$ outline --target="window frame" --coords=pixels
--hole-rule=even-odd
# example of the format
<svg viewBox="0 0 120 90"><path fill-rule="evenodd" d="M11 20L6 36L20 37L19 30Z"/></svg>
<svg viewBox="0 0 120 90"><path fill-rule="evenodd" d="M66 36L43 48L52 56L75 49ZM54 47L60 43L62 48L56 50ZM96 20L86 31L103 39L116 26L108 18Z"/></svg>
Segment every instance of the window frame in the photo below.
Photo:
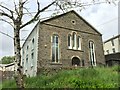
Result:
<svg viewBox="0 0 120 90"><path fill-rule="evenodd" d="M51 44L52 48L51 47L52 50L52 63L60 63L60 57L59 44L59 38L58 34L53 34L52 37L52 46Z"/></svg>
<svg viewBox="0 0 120 90"><path fill-rule="evenodd" d="M70 34L68 34L68 48L71 49L72 49L72 35Z"/></svg>
<svg viewBox="0 0 120 90"><path fill-rule="evenodd" d="M77 47L77 37L76 32L73 32L73 38L72 36L73 40L73 49L75 49L76 51Z"/></svg>
<svg viewBox="0 0 120 90"><path fill-rule="evenodd" d="M90 63L92 66L96 66L96 59L95 50L95 46L94 42L90 40L89 43L89 59ZM92 46L91 47L91 45L92 45Z"/></svg>
<svg viewBox="0 0 120 90"><path fill-rule="evenodd" d="M82 40L80 36L78 36L77 39L77 46L78 50L81 50L82 42Z"/></svg>
<svg viewBox="0 0 120 90"><path fill-rule="evenodd" d="M113 53L116 53L115 48L112 48Z"/></svg>
<svg viewBox="0 0 120 90"><path fill-rule="evenodd" d="M113 47L115 45L114 42L113 38L111 41Z"/></svg>

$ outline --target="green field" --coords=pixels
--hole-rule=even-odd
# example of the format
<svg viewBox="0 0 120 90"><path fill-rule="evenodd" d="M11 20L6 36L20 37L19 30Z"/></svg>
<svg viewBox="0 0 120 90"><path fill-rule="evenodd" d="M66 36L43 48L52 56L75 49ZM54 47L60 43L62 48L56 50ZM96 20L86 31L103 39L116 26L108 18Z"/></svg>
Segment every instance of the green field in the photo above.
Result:
<svg viewBox="0 0 120 90"><path fill-rule="evenodd" d="M118 72L118 68L119 67L115 66L110 68L106 67L107 68L103 67L87 68L80 68L72 70L64 70L60 71L57 73L55 73L47 75L43 74L39 75L36 77L29 78L25 78L25 84L24 84L26 88L118 88L119 86L119 81L118 83L120 75ZM3 82L3 83L2 87L5 88L16 88L16 85L14 80L10 80L12 81L7 81Z"/></svg>

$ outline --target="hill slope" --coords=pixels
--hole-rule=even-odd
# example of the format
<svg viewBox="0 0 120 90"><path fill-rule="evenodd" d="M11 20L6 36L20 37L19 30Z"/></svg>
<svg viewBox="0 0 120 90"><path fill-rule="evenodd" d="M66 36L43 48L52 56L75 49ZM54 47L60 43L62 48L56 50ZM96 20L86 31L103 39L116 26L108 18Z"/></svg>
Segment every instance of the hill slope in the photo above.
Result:
<svg viewBox="0 0 120 90"><path fill-rule="evenodd" d="M57 73L49 74L51 75L46 75L42 74L36 77L29 78L25 78L25 87L28 88L117 88L119 86L118 79L120 77L117 71L116 72L117 68L118 67L108 68L102 68L104 67L100 68L96 67L97 68L82 68L71 70L63 70ZM3 88L9 87L10 88L14 88L16 87L15 82L15 81L11 80L13 81L7 81L3 83Z"/></svg>

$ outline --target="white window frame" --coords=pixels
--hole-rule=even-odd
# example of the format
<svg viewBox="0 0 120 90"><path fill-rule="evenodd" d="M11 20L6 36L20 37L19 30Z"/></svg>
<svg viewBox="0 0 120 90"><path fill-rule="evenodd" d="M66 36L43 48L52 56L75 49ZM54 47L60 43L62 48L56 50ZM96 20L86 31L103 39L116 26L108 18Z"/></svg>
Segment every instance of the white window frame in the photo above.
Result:
<svg viewBox="0 0 120 90"><path fill-rule="evenodd" d="M68 47L70 49L72 49L72 37L70 33L68 36L68 44L69 42ZM69 46L69 44L70 44L70 45Z"/></svg>
<svg viewBox="0 0 120 90"><path fill-rule="evenodd" d="M90 58L90 62L92 66L96 66L96 56L95 56L95 47L94 47L94 42L93 41L89 41L90 57L89 58ZM94 57L93 56L94 55ZM93 45L93 46L92 45ZM93 47L93 48L92 47ZM94 59L93 59L94 58Z"/></svg>
<svg viewBox="0 0 120 90"><path fill-rule="evenodd" d="M32 50L31 57L31 67L35 66L34 65L34 52ZM33 58L32 56L33 53Z"/></svg>
<svg viewBox="0 0 120 90"><path fill-rule="evenodd" d="M80 36L78 36L77 45L78 43L78 50L81 50L81 44L82 40Z"/></svg>
<svg viewBox="0 0 120 90"><path fill-rule="evenodd" d="M73 49L75 49L76 51L77 47L77 43L76 45L77 41L76 43L77 39L76 40L77 36L75 32L73 32Z"/></svg>
<svg viewBox="0 0 120 90"><path fill-rule="evenodd" d="M60 53L59 53L59 36L57 34L55 34L52 36L52 55L53 55L53 44L55 45L54 47L55 48L54 50L55 50L54 52L55 53L55 57L54 58L55 58L55 60L53 61L53 58L52 58L52 61L53 63L60 63ZM56 59L56 48L55 48L57 46L56 43L55 43L56 42L56 36L58 38L58 60ZM54 39L53 38L55 38L55 42L53 43L53 41ZM52 57L53 57L53 56Z"/></svg>

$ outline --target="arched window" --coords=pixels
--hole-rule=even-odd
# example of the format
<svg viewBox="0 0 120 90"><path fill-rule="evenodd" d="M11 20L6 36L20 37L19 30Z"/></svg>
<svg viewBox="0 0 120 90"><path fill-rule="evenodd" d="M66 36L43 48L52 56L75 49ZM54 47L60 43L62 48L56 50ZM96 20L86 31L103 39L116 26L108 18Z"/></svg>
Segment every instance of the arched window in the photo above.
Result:
<svg viewBox="0 0 120 90"><path fill-rule="evenodd" d="M70 34L68 36L68 48L71 49L72 49L72 38Z"/></svg>
<svg viewBox="0 0 120 90"><path fill-rule="evenodd" d="M77 33L73 32L73 49L76 49L76 34Z"/></svg>
<svg viewBox="0 0 120 90"><path fill-rule="evenodd" d="M90 55L90 61L92 66L96 66L96 62L95 53L94 42L93 41L89 41L89 45Z"/></svg>
<svg viewBox="0 0 120 90"><path fill-rule="evenodd" d="M82 37L78 36L77 41L78 50L81 50L81 38Z"/></svg>
<svg viewBox="0 0 120 90"><path fill-rule="evenodd" d="M59 38L57 34L54 34L52 37L52 62L59 62Z"/></svg>

